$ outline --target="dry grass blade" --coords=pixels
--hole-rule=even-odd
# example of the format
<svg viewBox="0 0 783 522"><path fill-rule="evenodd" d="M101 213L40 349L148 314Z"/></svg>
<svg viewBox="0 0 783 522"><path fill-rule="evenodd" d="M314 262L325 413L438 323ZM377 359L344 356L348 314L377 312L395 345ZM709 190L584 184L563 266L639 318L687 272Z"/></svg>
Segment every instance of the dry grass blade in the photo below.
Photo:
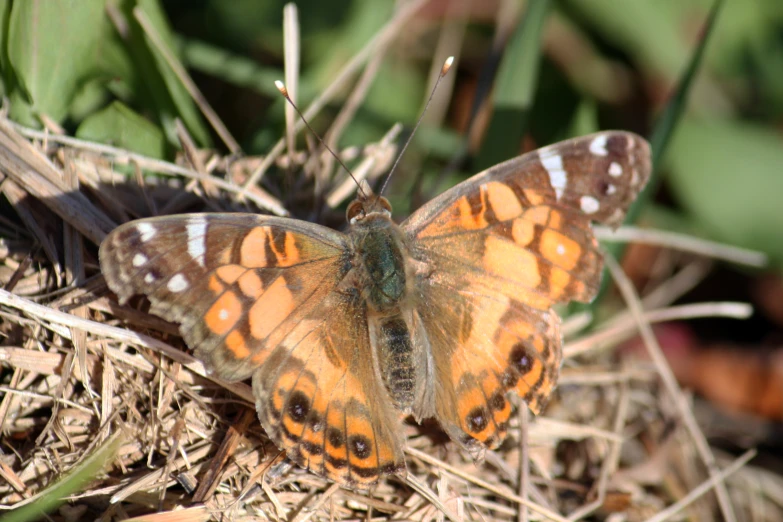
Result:
<svg viewBox="0 0 783 522"><path fill-rule="evenodd" d="M82 193L72 191L64 182L62 173L29 142L21 137L5 120L0 120L0 160L2 161L4 173L14 180L21 189L43 202L48 208L94 243L99 245L105 235L116 226L104 213L100 211Z"/></svg>
<svg viewBox="0 0 783 522"><path fill-rule="evenodd" d="M52 135L33 129L27 128L4 120L3 124L12 127L21 135L30 138L49 141L110 158L115 165L127 165L134 164L144 169L164 174L181 176L211 184L229 193L242 194L244 198L256 204L261 208L280 216L287 216L288 212L279 200L259 187L255 187L251 190L243 189L223 179L205 174L165 161L153 158L108 145L82 140L67 136ZM91 158L87 161L99 163L97 158ZM114 223L108 230L114 229Z"/></svg>
<svg viewBox="0 0 783 522"><path fill-rule="evenodd" d="M142 27L157 51L163 58L179 79L206 118L232 154L241 154L241 148L201 92L184 67L169 50L141 7L136 7L133 11L134 16Z"/></svg>
<svg viewBox="0 0 783 522"><path fill-rule="evenodd" d="M382 29L343 67L329 86L321 92L317 98L303 111L304 118L311 121L345 86L365 62L373 56L379 46L383 45L398 35L402 29L419 10L426 4L426 0L413 0L408 2L396 12L394 18ZM256 186L261 177L283 151L285 147L284 139L280 139L273 147L263 161L253 173L243 186L242 196L252 187ZM297 132L305 127L300 119L296 126Z"/></svg>
<svg viewBox="0 0 783 522"><path fill-rule="evenodd" d="M605 262L637 323L641 335L650 356L654 362L661 378L668 392L673 399L680 416L696 446L699 454L708 470L711 477L717 476L719 472L715 458L704 435L695 419L686 399L671 369L666 360L649 323L644 318L644 314L638 296L631 283L613 257L606 255ZM736 520L726 487L723 482L718 482L715 488L723 513L724 519L731 522Z"/></svg>
<svg viewBox="0 0 783 522"><path fill-rule="evenodd" d="M566 522L567 520L556 513L517 495L509 490L490 483L472 474L463 471L457 468L416 449L408 447L406 453L445 471L470 482L495 494L510 501L523 505L536 512L552 520L560 522Z"/></svg>
<svg viewBox="0 0 783 522"><path fill-rule="evenodd" d="M658 310L645 311L643 315L645 322L654 323L709 317L723 317L740 320L749 318L753 312L753 308L747 303L703 303L675 306ZM637 324L632 314L623 314L615 316L609 321L594 332L580 339L567 343L564 347L564 357L569 358L608 346L613 346L637 334Z"/></svg>
<svg viewBox="0 0 783 522"><path fill-rule="evenodd" d="M650 518L645 522L662 522L682 511L688 505L710 490L725 482L728 477L747 464L756 454L756 450L748 450L732 464L723 470L715 474L708 480L694 489L685 497L676 503Z"/></svg>
<svg viewBox="0 0 783 522"><path fill-rule="evenodd" d="M762 268L768 265L769 259L764 253L706 240L683 234L660 230L644 229L628 226L622 226L615 230L599 226L595 227L596 237L604 241L626 241L653 245L700 254L709 257L752 267Z"/></svg>
<svg viewBox="0 0 783 522"><path fill-rule="evenodd" d="M285 84L289 95L294 103L298 103L300 54L301 43L297 8L295 4L289 3L284 6L283 15L284 47L284 64ZM286 104L285 109L286 131L286 140L289 157L289 165L295 165L294 159L296 148L296 119L297 115L293 106Z"/></svg>
<svg viewBox="0 0 783 522"><path fill-rule="evenodd" d="M49 328L53 328L58 325L81 329L89 332L98 337L111 339L141 347L148 348L164 354L173 360L179 362L192 371L199 375L213 380L251 404L256 401L247 385L240 383L227 383L213 377L209 376L202 363L188 354L152 337L89 320L79 318L73 315L57 311L21 298L4 290L0 289L0 304L15 308L33 317ZM67 330L55 330L64 337L71 338Z"/></svg>

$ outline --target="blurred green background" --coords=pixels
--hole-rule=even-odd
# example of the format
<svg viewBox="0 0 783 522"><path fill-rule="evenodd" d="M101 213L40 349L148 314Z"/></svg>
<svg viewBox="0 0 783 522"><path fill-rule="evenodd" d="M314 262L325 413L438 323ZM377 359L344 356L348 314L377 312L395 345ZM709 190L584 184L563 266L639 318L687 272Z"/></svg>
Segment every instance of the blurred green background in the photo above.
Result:
<svg viewBox="0 0 783 522"><path fill-rule="evenodd" d="M436 0L416 3L422 7L399 27L387 48L367 47L406 3L386 0L307 0L297 3L301 43L299 102L304 108L334 80L348 61L363 50L379 64L367 96L341 136L339 147L376 142L396 121L411 126L420 112L428 92L428 77L448 54L459 58L450 84L442 88L389 193L403 215L412 189L424 185L427 196L479 169L533 147L602 128L631 129L671 145L657 148L662 185L643 209L649 224L768 252L776 266L783 266L783 148L780 134L783 109L783 3L778 0L725 1L712 28L707 24L713 0L641 0L619 4L613 0L507 1ZM188 70L246 154L265 154L284 130L284 103L271 82L283 77L283 2L275 0L189 1L130 0L6 1L2 2L2 88L10 118L32 127L54 122L81 138L111 143L154 156L172 158L177 147L173 120L181 119L199 145L225 150L133 13L139 11ZM665 109L705 40L705 54L683 92L686 104L667 115ZM352 89L342 87L312 124L324 133Z"/></svg>

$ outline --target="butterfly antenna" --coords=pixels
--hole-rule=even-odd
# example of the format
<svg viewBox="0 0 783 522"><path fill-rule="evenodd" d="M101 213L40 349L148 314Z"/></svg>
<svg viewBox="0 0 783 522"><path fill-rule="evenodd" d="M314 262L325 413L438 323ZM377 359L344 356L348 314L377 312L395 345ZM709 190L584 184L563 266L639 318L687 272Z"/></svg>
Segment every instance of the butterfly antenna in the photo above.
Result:
<svg viewBox="0 0 783 522"><path fill-rule="evenodd" d="M278 80L274 82L276 87L298 114L308 129L329 152L349 175L357 185L358 190L362 196L366 196L359 182L351 171L340 158L324 141L321 137L310 125L298 107L291 98L287 89L282 81Z"/></svg>
<svg viewBox="0 0 783 522"><path fill-rule="evenodd" d="M382 186L380 191L378 193L379 197L383 193L388 183L391 178L417 130L420 125L427 110L441 81L450 69L454 61L454 57L450 55L445 61L442 67L439 75L435 83L423 110L411 133L405 142Z"/></svg>

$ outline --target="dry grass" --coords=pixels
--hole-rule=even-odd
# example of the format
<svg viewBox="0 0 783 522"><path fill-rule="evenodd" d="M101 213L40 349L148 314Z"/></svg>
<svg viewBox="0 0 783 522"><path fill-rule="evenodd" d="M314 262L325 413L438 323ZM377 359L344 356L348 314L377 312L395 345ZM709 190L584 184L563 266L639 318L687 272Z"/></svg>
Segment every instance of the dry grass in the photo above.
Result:
<svg viewBox="0 0 783 522"><path fill-rule="evenodd" d="M271 167L303 169L317 187L337 187L323 193L329 210L347 198L353 185L332 179L332 160L300 151L284 154L284 138L266 157L233 160L193 148L185 131L179 130L184 156L177 166L101 145L21 128L0 119L0 189L15 213L0 215L0 327L0 427L2 431L0 463L0 505L12 509L38 504L54 483L87 463L90 456L121 442L99 469L80 473L84 483L50 519L57 520L423 520L574 520L578 519L647 520L681 519L773 521L783 519L783 478L747 464L752 452L737 459L713 452L695 418L693 400L677 386L650 330L650 322L706 316L747 317L750 307L740 303L707 303L678 308L669 305L706 275L704 256L757 265L758 255L664 234L624 232L623 240L639 240L687 252L638 296L615 262L608 260L625 302L587 334L579 334L589 318L574 315L566 324L565 362L560 387L545 414L533 420L522 407L501 450L488 453L483 463L474 463L443 435L435 424L405 424L409 473L408 481L389 480L368 494L345 490L288 464L257 423L247 383L227 384L207 377L202 365L187 353L174 326L147 314L142 300L120 307L106 290L97 264L97 245L116 224L136 217L182 210L243 210L250 206L284 216L287 207L256 183ZM340 154L359 159L358 177L373 177L384 171L392 157L395 128L380 142ZM400 16L345 68L350 72L385 44L405 20ZM633 358L615 348L641 331L650 359ZM345 114L347 119L363 97L361 80ZM327 90L307 116L312 116L333 91ZM337 143L339 129L326 138Z"/></svg>

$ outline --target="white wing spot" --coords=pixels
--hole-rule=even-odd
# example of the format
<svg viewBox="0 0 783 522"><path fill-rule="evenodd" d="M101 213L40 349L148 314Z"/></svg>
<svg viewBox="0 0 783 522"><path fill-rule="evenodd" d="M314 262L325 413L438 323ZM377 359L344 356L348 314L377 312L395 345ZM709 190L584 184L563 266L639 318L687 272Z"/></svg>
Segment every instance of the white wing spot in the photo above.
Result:
<svg viewBox="0 0 783 522"><path fill-rule="evenodd" d="M582 211L586 214L592 214L596 212L600 209L600 205L599 201L595 198L591 196L585 195L580 198L580 204Z"/></svg>
<svg viewBox="0 0 783 522"><path fill-rule="evenodd" d="M155 281L156 278L155 277L152 273L147 273L144 278L144 281L149 284L150 284Z"/></svg>
<svg viewBox="0 0 783 522"><path fill-rule="evenodd" d="M609 195L616 193L617 189L615 185L609 183L606 189L606 194Z"/></svg>
<svg viewBox="0 0 783 522"><path fill-rule="evenodd" d="M140 239L142 242L146 242L153 238L157 231L155 227L149 223L144 222L136 224L136 228L140 235Z"/></svg>
<svg viewBox="0 0 783 522"><path fill-rule="evenodd" d="M618 177L622 175L623 171L621 165L615 162L611 162L610 167L609 165L608 173L613 177Z"/></svg>
<svg viewBox="0 0 783 522"><path fill-rule="evenodd" d="M224 321L228 319L229 314L227 310L225 309L221 309L219 312L219 319L222 321Z"/></svg>
<svg viewBox="0 0 783 522"><path fill-rule="evenodd" d="M563 244L558 244L556 248L556 250L557 254L562 255L564 255L566 250Z"/></svg>
<svg viewBox="0 0 783 522"><path fill-rule="evenodd" d="M189 221L186 227L188 242L187 250L189 254L200 266L205 267L206 237L207 224L203 216Z"/></svg>
<svg viewBox="0 0 783 522"><path fill-rule="evenodd" d="M189 284L185 277L181 274L176 274L168 281L167 286L168 290L175 293L181 292L185 290L189 287Z"/></svg>
<svg viewBox="0 0 783 522"><path fill-rule="evenodd" d="M562 157L558 154L554 153L548 148L544 148L539 151L539 159L549 175L551 185L555 191L556 199L558 200L562 197L563 192L567 185L567 173L563 167Z"/></svg>
<svg viewBox="0 0 783 522"><path fill-rule="evenodd" d="M604 133L604 135L600 135L593 139L589 147L590 152L596 155L603 156L609 155L606 147L607 137Z"/></svg>
<svg viewBox="0 0 783 522"><path fill-rule="evenodd" d="M145 264L148 260L148 258L144 255L140 253L136 253L138 254L135 254L132 260L132 265L135 267L139 267Z"/></svg>

